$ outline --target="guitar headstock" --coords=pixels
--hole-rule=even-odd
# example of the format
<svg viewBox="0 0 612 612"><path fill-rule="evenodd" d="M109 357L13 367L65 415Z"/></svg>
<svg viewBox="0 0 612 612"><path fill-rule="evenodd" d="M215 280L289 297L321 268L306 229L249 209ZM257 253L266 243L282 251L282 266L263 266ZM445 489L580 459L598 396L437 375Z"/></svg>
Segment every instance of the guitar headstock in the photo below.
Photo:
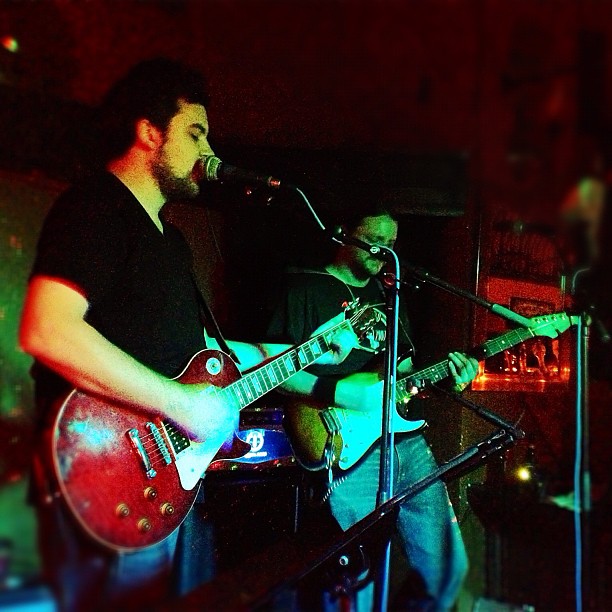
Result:
<svg viewBox="0 0 612 612"><path fill-rule="evenodd" d="M359 306L359 298L357 298L345 306L345 318L350 321L353 331L360 340L367 336L382 319L383 315L377 307L369 305Z"/></svg>
<svg viewBox="0 0 612 612"><path fill-rule="evenodd" d="M547 336L551 338L556 338L559 334L564 332L577 323L578 316L570 316L563 312L543 315L531 318L529 328L536 336Z"/></svg>

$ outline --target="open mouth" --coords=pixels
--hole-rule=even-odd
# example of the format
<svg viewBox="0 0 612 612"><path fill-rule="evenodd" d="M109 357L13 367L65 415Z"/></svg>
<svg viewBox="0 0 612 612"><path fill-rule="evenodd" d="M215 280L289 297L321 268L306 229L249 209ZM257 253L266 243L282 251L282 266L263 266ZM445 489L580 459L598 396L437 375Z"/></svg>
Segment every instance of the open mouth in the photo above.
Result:
<svg viewBox="0 0 612 612"><path fill-rule="evenodd" d="M203 161L199 158L194 165L191 175L194 182L199 183L205 179L205 173Z"/></svg>

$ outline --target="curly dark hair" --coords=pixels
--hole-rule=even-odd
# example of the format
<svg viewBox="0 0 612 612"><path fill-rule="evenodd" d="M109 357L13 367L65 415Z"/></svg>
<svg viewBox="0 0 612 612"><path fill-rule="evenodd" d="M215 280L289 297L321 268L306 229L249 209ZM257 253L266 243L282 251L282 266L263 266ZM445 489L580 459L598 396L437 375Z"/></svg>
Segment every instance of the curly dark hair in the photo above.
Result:
<svg viewBox="0 0 612 612"><path fill-rule="evenodd" d="M134 66L109 90L97 111L97 125L100 136L100 152L101 161L106 162L122 155L133 143L135 135L135 124L139 119L146 118L161 130L165 130L178 109L179 101L183 101L208 106L210 101L209 91L205 78L200 72L180 61L163 57L159 57L142 61Z"/></svg>

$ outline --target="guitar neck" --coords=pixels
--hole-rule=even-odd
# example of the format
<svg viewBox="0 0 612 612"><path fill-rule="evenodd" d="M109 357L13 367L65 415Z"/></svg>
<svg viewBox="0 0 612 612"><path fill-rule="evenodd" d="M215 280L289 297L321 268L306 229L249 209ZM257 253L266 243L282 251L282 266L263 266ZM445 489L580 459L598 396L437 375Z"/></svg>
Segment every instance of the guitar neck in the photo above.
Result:
<svg viewBox="0 0 612 612"><path fill-rule="evenodd" d="M350 319L345 319L330 328L296 347L291 348L252 371L245 374L227 386L214 388L214 394L223 402L227 402L241 410L281 384L298 372L309 366L324 354L330 350L333 335L340 330L352 329L351 325L360 319L368 309L363 308ZM170 422L163 422L176 455L190 446L190 440L183 434Z"/></svg>
<svg viewBox="0 0 612 612"><path fill-rule="evenodd" d="M398 403L407 401L413 395L411 391L415 388L420 389L429 384L439 382L451 375L447 359L410 375L397 382L396 389L396 399ZM523 342L536 335L530 328L519 328L487 341L469 352L471 355L479 360L485 359Z"/></svg>
<svg viewBox="0 0 612 612"><path fill-rule="evenodd" d="M350 328L350 321L344 320L329 330L314 337L297 347L290 349L251 372L245 374L235 382L218 391L222 398L233 403L241 409L247 406L284 382L292 376L315 362L319 358L330 350L332 336L336 331Z"/></svg>

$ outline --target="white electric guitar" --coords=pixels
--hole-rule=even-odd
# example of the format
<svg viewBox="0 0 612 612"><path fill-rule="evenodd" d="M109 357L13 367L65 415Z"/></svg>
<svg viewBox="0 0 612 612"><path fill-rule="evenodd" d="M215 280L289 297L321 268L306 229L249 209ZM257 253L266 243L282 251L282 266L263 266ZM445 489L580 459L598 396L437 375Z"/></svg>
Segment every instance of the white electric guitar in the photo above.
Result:
<svg viewBox="0 0 612 612"><path fill-rule="evenodd" d="M332 464L344 470L351 468L381 436L382 406L365 411L351 410L312 403L290 402L285 409L284 425L296 457L304 466L314 470L323 469ZM531 318L529 327L515 329L485 342L469 353L480 361L499 353L536 336L556 337L577 321L563 312ZM396 383L396 410L392 413L394 433L406 433L418 430L425 425L425 420L410 420L405 406L416 391L451 376L447 359L407 376Z"/></svg>

